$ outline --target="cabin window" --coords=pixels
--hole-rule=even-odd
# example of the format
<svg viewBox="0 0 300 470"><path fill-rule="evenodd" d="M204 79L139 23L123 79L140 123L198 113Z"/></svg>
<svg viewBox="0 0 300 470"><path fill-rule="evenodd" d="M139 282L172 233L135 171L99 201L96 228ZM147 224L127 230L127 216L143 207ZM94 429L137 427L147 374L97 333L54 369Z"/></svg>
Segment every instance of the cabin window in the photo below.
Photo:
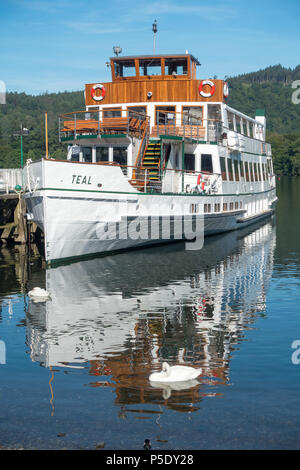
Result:
<svg viewBox="0 0 300 470"><path fill-rule="evenodd" d="M134 106L130 107L127 107L127 112L130 117L136 117L140 114L146 115L147 111L147 107L145 106ZM139 114L136 114L137 113Z"/></svg>
<svg viewBox="0 0 300 470"><path fill-rule="evenodd" d="M201 157L201 171L211 173L213 173L212 156L211 154L202 154Z"/></svg>
<svg viewBox="0 0 300 470"><path fill-rule="evenodd" d="M165 75L187 75L188 71L188 69L187 58L165 58Z"/></svg>
<svg viewBox="0 0 300 470"><path fill-rule="evenodd" d="M127 147L114 147L113 152L113 161L121 165L122 166L127 166Z"/></svg>
<svg viewBox="0 0 300 470"><path fill-rule="evenodd" d="M245 176L246 182L249 182L250 181L249 174L249 166L248 162L244 162L245 168Z"/></svg>
<svg viewBox="0 0 300 470"><path fill-rule="evenodd" d="M228 173L228 177L229 181L233 181L234 180L233 175L232 160L229 158L227 161Z"/></svg>
<svg viewBox="0 0 300 470"><path fill-rule="evenodd" d="M135 62L134 59L130 59L132 60L114 61L115 74L116 78L121 77L129 77L136 76Z"/></svg>
<svg viewBox="0 0 300 470"><path fill-rule="evenodd" d="M210 213L211 211L211 204L204 204L204 213Z"/></svg>
<svg viewBox="0 0 300 470"><path fill-rule="evenodd" d="M162 75L161 68L161 59L159 58L152 58L148 59L140 59L139 62L139 70L140 76L149 76L158 75L158 76Z"/></svg>
<svg viewBox="0 0 300 470"><path fill-rule="evenodd" d="M263 168L264 178L265 182L267 180L267 176L266 163L263 163Z"/></svg>
<svg viewBox="0 0 300 470"><path fill-rule="evenodd" d="M227 180L226 169L225 157L220 157L220 169L222 177L222 180Z"/></svg>
<svg viewBox="0 0 300 470"><path fill-rule="evenodd" d="M217 121L221 121L221 106L219 105L212 104L208 104L208 110L207 112L208 116L208 120Z"/></svg>
<svg viewBox="0 0 300 470"><path fill-rule="evenodd" d="M203 107L191 106L193 107L183 106L182 109L182 124L197 125L201 126L203 125L202 121L203 117Z"/></svg>
<svg viewBox="0 0 300 470"><path fill-rule="evenodd" d="M234 208L234 203L232 202L231 201L229 210L232 211Z"/></svg>
<svg viewBox="0 0 300 470"><path fill-rule="evenodd" d="M156 106L155 111L155 117L156 125L174 125L175 123L175 106Z"/></svg>
<svg viewBox="0 0 300 470"><path fill-rule="evenodd" d="M240 174L241 178L244 178L244 166L242 161L239 162L240 170Z"/></svg>
<svg viewBox="0 0 300 470"><path fill-rule="evenodd" d="M255 181L259 181L259 177L257 169L257 163L254 163L254 173Z"/></svg>
<svg viewBox="0 0 300 470"><path fill-rule="evenodd" d="M235 209L238 209L239 207L239 203L237 202L235 202Z"/></svg>
<svg viewBox="0 0 300 470"><path fill-rule="evenodd" d="M254 171L254 166L252 162L250 162L249 165L251 178L254 183L256 181Z"/></svg>
<svg viewBox="0 0 300 470"><path fill-rule="evenodd" d="M218 204L215 204L215 208L214 211L216 212L220 212L220 203L216 203Z"/></svg>
<svg viewBox="0 0 300 470"><path fill-rule="evenodd" d="M84 147L82 148L83 160L85 162L92 162L92 148L90 147Z"/></svg>
<svg viewBox="0 0 300 470"><path fill-rule="evenodd" d="M228 210L228 206L227 203L223 203L223 211L227 211Z"/></svg>
<svg viewBox="0 0 300 470"><path fill-rule="evenodd" d="M107 147L96 147L96 162L101 162L110 160L109 159L109 148Z"/></svg>
<svg viewBox="0 0 300 470"><path fill-rule="evenodd" d="M198 213L199 211L199 205L197 204L191 204L190 207L190 213Z"/></svg>
<svg viewBox="0 0 300 470"><path fill-rule="evenodd" d="M233 113L232 113L228 111L227 114L228 122L228 126L229 130L234 130L234 117Z"/></svg>
<svg viewBox="0 0 300 470"><path fill-rule="evenodd" d="M247 120L246 124L247 130L247 136L250 137L251 137L250 124L251 123Z"/></svg>
<svg viewBox="0 0 300 470"><path fill-rule="evenodd" d="M193 154L186 154L185 152L184 157L184 170L191 171L195 171L195 155Z"/></svg>
<svg viewBox="0 0 300 470"><path fill-rule="evenodd" d="M238 166L239 168L239 164L238 160L234 159L236 160L233 160L235 175L235 181L239 181L239 171Z"/></svg>
<svg viewBox="0 0 300 470"><path fill-rule="evenodd" d="M79 162L80 154L80 146L76 145L72 145L74 146L69 147L68 156L68 160L75 161Z"/></svg>
<svg viewBox="0 0 300 470"><path fill-rule="evenodd" d="M245 132L245 127L244 122L242 117L240 120L241 130L241 134L243 134L244 136Z"/></svg>
<svg viewBox="0 0 300 470"><path fill-rule="evenodd" d="M241 131L241 120L240 116L236 116L236 130L239 134L243 133Z"/></svg>
<svg viewBox="0 0 300 470"><path fill-rule="evenodd" d="M103 118L108 118L121 117L121 108L106 108L108 109L103 109Z"/></svg>

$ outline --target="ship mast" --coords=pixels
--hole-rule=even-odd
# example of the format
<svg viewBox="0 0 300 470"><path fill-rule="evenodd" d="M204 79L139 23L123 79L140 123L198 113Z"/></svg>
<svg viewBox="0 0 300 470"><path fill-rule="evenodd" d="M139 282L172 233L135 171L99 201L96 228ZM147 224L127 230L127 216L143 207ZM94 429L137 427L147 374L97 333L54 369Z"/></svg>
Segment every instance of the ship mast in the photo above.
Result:
<svg viewBox="0 0 300 470"><path fill-rule="evenodd" d="M155 49L156 41L157 25L157 20L154 20L154 22L152 26L152 30L154 34L153 43L153 55L155 55Z"/></svg>

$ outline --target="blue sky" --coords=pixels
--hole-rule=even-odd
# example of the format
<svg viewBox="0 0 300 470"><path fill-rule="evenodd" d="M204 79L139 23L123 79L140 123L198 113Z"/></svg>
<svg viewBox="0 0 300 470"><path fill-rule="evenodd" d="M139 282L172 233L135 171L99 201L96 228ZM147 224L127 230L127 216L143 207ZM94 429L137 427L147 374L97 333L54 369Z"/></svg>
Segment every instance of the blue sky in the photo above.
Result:
<svg viewBox="0 0 300 470"><path fill-rule="evenodd" d="M241 0L163 0L159 1L143 0L9 0L0 0L0 79L5 81L7 90L37 94L47 91L82 90L85 83L110 80L110 72L105 63L113 54L112 49L113 45L121 45L124 55L152 54L153 50L152 22L157 18L158 28L156 53L183 53L187 50L197 57L202 65L198 72L198 78L209 78L216 75L220 78L253 71L279 63L288 67L294 67L300 63L300 39L299 30L300 0L260 0L245 1Z"/></svg>

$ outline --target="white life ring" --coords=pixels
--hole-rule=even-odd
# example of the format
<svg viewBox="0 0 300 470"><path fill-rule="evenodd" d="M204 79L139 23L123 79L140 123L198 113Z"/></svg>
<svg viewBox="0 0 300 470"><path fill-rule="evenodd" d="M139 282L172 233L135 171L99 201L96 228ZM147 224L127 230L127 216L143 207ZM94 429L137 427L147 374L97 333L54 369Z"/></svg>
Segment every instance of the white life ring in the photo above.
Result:
<svg viewBox="0 0 300 470"><path fill-rule="evenodd" d="M91 95L92 99L96 101L100 101L103 100L106 94L106 90L104 86L101 84L96 84L92 87L91 91ZM98 89L102 90L101 91L101 95L97 96L95 95L95 91Z"/></svg>
<svg viewBox="0 0 300 470"><path fill-rule="evenodd" d="M208 98L212 97L215 92L216 87L214 83L215 82L213 82L209 80L203 80L205 81L201 81L199 87L199 92L202 97ZM211 87L210 92L205 92L204 93L203 88L205 85L209 85Z"/></svg>
<svg viewBox="0 0 300 470"><path fill-rule="evenodd" d="M223 87L223 93L225 98L227 98L229 94L229 87L227 82L224 82Z"/></svg>

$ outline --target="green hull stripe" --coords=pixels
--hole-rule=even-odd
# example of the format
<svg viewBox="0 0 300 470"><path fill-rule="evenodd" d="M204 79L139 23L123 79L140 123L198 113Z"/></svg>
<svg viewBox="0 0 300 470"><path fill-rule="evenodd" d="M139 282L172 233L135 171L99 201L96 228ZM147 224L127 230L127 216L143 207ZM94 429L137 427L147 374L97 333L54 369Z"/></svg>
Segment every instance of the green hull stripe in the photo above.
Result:
<svg viewBox="0 0 300 470"><path fill-rule="evenodd" d="M41 188L35 191L62 191L90 193L105 194L132 194L136 196L139 195L144 196L148 195L165 197L163 196L177 196L193 197L197 196L202 197L237 197L251 195L259 195L270 192L275 190L275 188L263 191L257 192L243 193L235 194L237 193L221 194L185 193L169 193L135 192L109 191L87 190L77 189L55 188ZM26 192L28 195L29 191Z"/></svg>

